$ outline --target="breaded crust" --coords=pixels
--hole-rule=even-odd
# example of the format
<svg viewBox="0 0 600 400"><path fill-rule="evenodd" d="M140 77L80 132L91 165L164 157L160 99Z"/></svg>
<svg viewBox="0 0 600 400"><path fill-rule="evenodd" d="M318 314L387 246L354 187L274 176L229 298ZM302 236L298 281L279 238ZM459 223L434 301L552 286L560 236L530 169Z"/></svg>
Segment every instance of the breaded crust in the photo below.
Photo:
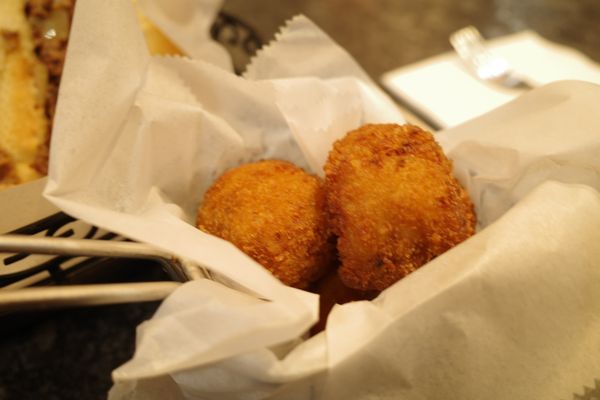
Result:
<svg viewBox="0 0 600 400"><path fill-rule="evenodd" d="M204 231L228 240L268 269L285 284L303 289L317 279L331 266L335 257L333 241L329 240L330 234L328 226L324 192L321 180L288 162L275 160L269 160L244 165L230 170L221 176L206 193L198 213L197 226Z"/></svg>
<svg viewBox="0 0 600 400"><path fill-rule="evenodd" d="M452 165L430 133L412 125L379 124L362 126L335 143L325 166L327 200L331 226L338 238L337 247L342 262L338 272L342 281L349 287L362 290L382 290L473 234L475 230L476 217L469 196L452 174Z"/></svg>

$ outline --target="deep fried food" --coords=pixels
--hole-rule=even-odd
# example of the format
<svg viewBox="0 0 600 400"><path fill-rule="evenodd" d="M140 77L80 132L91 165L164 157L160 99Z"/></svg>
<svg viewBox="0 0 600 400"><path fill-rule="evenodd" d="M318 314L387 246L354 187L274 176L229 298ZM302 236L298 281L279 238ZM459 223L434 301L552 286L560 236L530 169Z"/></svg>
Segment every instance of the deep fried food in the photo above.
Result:
<svg viewBox="0 0 600 400"><path fill-rule="evenodd" d="M59 88L75 4L75 0L0 0L0 189L12 186L39 178L47 174L50 139L57 101ZM151 23L137 7L140 24L151 54L181 54L180 50L166 38L158 28Z"/></svg>
<svg viewBox="0 0 600 400"><path fill-rule="evenodd" d="M336 269L332 269L315 284L311 291L320 295L319 306L319 320L310 330L311 335L315 335L326 328L328 316L334 305L363 300L372 300L380 293L377 291L363 291L350 288L342 283Z"/></svg>
<svg viewBox="0 0 600 400"><path fill-rule="evenodd" d="M197 224L200 229L230 241L269 270L285 284L303 289L317 279L328 269L335 257L335 251L328 226L324 192L321 180L288 162L272 160L243 165L223 174L206 193L198 214Z"/></svg>
<svg viewBox="0 0 600 400"><path fill-rule="evenodd" d="M327 199L332 229L338 236L337 246L342 264L338 272L343 283L352 288L363 290L382 290L473 234L476 220L472 204L466 192L452 175L452 165L431 134L411 125L380 124L368 125L351 132L335 143L325 166Z"/></svg>

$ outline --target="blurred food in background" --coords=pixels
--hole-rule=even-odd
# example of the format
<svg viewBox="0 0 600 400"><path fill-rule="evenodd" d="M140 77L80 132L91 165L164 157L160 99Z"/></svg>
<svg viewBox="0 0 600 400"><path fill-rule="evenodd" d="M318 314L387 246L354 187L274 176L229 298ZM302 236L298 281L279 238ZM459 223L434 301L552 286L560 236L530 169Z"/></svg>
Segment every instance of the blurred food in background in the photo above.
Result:
<svg viewBox="0 0 600 400"><path fill-rule="evenodd" d="M67 47L70 27L76 0L1 0L0 5L0 189L12 186L42 177L47 174L49 149L52 126ZM145 17L136 5L136 11L151 54L182 54L180 50L172 43Z"/></svg>

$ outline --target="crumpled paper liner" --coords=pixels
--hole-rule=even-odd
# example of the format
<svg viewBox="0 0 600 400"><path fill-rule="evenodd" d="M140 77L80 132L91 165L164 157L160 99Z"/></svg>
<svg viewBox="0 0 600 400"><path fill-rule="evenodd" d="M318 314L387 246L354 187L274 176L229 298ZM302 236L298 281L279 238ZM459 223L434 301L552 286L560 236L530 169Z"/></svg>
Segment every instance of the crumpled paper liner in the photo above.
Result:
<svg viewBox="0 0 600 400"><path fill-rule="evenodd" d="M595 355L600 342L597 316L600 309L600 297L595 289L600 283L600 254L596 244L600 236L600 197L595 188L600 182L590 178L589 169L598 171L600 166L593 156L600 133L593 106L600 98L600 87L579 82L563 82L539 89L494 112L457 129L440 133L437 137L451 156L465 144L477 146L485 157L467 151L454 159L457 171L470 192L479 213L482 231L391 287L372 302L356 302L334 307L329 317L326 331L296 346L286 357L278 357L270 349L261 349L157 378L172 385L171 394L188 398L360 398L440 398L475 399L490 397L502 399L559 397L568 399L595 381L600 363ZM126 393L143 398L153 379L138 381L119 384L112 391L114 399ZM563 160L555 169L536 168L545 158ZM196 301L189 301L178 310L182 312ZM519 157L504 157L508 150ZM541 138L548 142L533 146ZM519 182L512 186L501 182Z"/></svg>
<svg viewBox="0 0 600 400"><path fill-rule="evenodd" d="M505 212L536 185L547 180L586 184L600 191L598 175L600 161L597 155L600 149L599 128L597 122L596 108L599 85L573 81L563 81L526 93L511 103L496 110L490 115L478 118L460 126L442 132L436 138L453 161L455 173L468 188L469 192L477 207L479 223L486 227Z"/></svg>
<svg viewBox="0 0 600 400"><path fill-rule="evenodd" d="M271 156L295 161L318 173L333 139L366 122L402 122L392 103L356 68L356 63L303 16L289 21L276 42L257 55L244 79L202 60L148 57L131 8L124 2L79 1L57 113L46 197L71 215L197 262L236 288L207 280L186 283L163 302L153 319L139 326L135 358L114 371L111 399L192 398L408 398L521 398L566 397L592 381L600 364L593 355L598 346L598 256L595 244L600 237L600 207L595 149L600 139L595 111L587 105L599 103L599 87L573 82L545 86L486 116L438 136L477 207L482 231L385 291L374 301L355 302L333 308L326 331L302 342L301 337L317 319L317 296L281 285L268 272L228 243L193 228L196 207L207 187L225 169L243 162ZM296 56L301 49L323 53L317 58ZM303 61L306 76L291 66L296 58ZM573 186L552 182L548 179L587 184ZM555 167L550 175L544 167L549 159ZM569 119L575 129L565 129Z"/></svg>

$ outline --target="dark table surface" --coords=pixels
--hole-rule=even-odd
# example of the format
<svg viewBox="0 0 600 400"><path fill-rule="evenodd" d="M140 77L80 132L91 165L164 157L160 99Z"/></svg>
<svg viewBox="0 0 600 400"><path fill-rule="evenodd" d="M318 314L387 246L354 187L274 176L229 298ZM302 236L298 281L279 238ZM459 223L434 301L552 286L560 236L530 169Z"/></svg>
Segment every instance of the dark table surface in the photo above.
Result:
<svg viewBox="0 0 600 400"><path fill-rule="evenodd" d="M468 24L476 25L486 37L491 38L526 29L535 30L547 39L579 49L596 61L600 61L600 0L423 0L419 1L403 0L225 0L224 10L250 24L264 40L269 41L284 21L299 13L305 14L352 54L376 81L383 72L449 50L448 34ZM0 399L104 399L111 384L110 372L134 354L135 327L153 314L159 303L141 303L23 314L0 320Z"/></svg>
<svg viewBox="0 0 600 400"><path fill-rule="evenodd" d="M225 0L224 10L244 20L255 28L265 40L270 40L283 22L301 12L312 20L355 57L367 72L376 80L387 71L452 49L448 41L449 34L467 25L475 25L486 38L492 38L528 29L534 30L546 39L578 49L600 63L600 3L596 0L424 0L415 1L400 0Z"/></svg>

